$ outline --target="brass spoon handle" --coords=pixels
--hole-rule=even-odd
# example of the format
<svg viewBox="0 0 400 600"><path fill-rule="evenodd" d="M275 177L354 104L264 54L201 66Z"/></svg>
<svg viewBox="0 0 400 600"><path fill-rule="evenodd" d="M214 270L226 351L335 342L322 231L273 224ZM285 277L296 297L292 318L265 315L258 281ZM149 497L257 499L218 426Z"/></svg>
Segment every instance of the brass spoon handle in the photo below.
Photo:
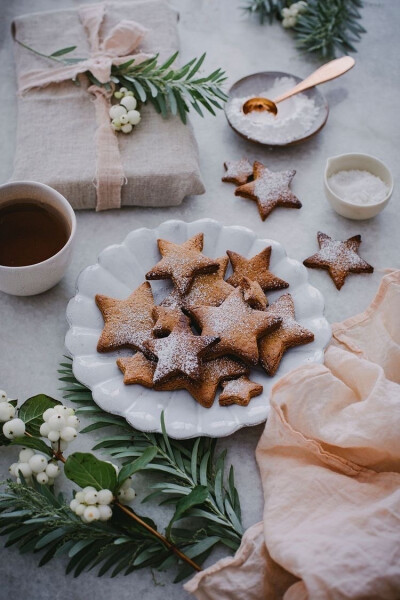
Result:
<svg viewBox="0 0 400 600"><path fill-rule="evenodd" d="M338 77L352 68L356 62L351 56L345 56L326 63L297 85L295 87L274 99L275 104L276 104L298 93L311 88L317 85Z"/></svg>

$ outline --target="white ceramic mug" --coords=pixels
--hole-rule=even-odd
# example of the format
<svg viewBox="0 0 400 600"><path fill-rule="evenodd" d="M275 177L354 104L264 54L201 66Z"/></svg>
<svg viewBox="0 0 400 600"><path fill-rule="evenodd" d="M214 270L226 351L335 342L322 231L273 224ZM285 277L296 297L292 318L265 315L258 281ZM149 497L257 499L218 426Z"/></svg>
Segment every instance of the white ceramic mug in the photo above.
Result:
<svg viewBox="0 0 400 600"><path fill-rule="evenodd" d="M67 241L60 251L46 260L35 264L15 267L0 265L0 291L17 296L28 296L42 293L57 284L63 276L70 262L73 247L76 228L76 218L73 210L69 203L59 192L44 184L32 181L15 181L0 186L0 207L13 201L32 199L54 208L63 218L69 230L69 236Z"/></svg>

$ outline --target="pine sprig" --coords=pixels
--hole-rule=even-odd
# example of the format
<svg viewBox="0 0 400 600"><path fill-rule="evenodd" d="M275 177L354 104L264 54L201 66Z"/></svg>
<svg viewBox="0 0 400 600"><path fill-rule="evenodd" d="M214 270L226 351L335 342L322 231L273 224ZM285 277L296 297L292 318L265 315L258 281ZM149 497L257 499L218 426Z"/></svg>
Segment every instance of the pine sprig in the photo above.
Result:
<svg viewBox="0 0 400 600"><path fill-rule="evenodd" d="M73 374L71 358L66 357L66 362L61 363L60 378L64 383L63 392L65 398L78 405L76 412L89 418L94 422L81 431L88 432L114 426L114 433L103 438L92 449L101 451L128 464L141 455L149 447L157 447L157 454L144 470L154 471L162 475L163 480L152 485L152 492L144 501L154 498L160 498L160 503L175 504L177 513L185 501L189 498L189 504L178 518L188 518L196 523L195 529L189 526L184 530L170 526L171 540L179 545L190 558L209 543L206 552L210 552L214 544L221 543L233 550L238 548L243 532L239 496L235 486L233 468L231 466L227 482L224 481L225 465L225 451L216 455L216 441L209 438L198 438L182 441L173 440L167 436L162 418L162 434L142 432L131 427L124 419L104 412L94 403L90 389L77 381ZM200 541L187 543L189 537L197 537L202 533ZM205 489L206 493L203 501L201 495Z"/></svg>
<svg viewBox="0 0 400 600"><path fill-rule="evenodd" d="M105 524L97 523L86 524L70 510L61 493L56 496L53 490L34 482L32 487L7 480L6 489L0 493L0 535L7 536L6 547L16 545L21 553L34 552L43 552L38 566L42 566L54 558L65 554L70 558L66 568L67 573L72 572L75 577L84 571L99 566L98 576L110 573L112 577L122 572L126 575L137 569L149 566L159 568L168 557L172 565L177 562L176 556L170 554L164 545L151 534L120 512ZM149 519L142 517L154 530L157 526Z"/></svg>
<svg viewBox="0 0 400 600"><path fill-rule="evenodd" d="M319 54L324 59L334 58L338 53L356 52L355 44L366 31L359 22L361 18L362 0L311 0L307 0L306 7L298 15L296 24L293 29L298 47L308 52ZM290 7L294 2L290 0L248 0L247 4L242 7L249 15L256 15L262 25L267 20L270 24L275 20L282 21L282 9Z"/></svg>

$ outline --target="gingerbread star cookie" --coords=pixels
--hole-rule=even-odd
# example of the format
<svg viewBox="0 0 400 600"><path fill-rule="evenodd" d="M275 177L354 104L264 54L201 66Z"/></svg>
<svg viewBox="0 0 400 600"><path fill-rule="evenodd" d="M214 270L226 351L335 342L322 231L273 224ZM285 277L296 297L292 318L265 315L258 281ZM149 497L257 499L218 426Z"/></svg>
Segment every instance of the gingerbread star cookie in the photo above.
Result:
<svg viewBox="0 0 400 600"><path fill-rule="evenodd" d="M155 321L153 332L157 337L163 337L169 334L173 329L179 325L190 327L190 320L182 311L179 307L171 307L155 306L152 313Z"/></svg>
<svg viewBox="0 0 400 600"><path fill-rule="evenodd" d="M200 378L200 372L201 364L200 359L212 345L216 344L219 339L217 336L201 335L194 335L191 330L190 326L181 320L174 328L168 336L160 339L146 340L145 346L158 360L153 379L153 383L161 383L178 375L184 375L189 378L196 379Z"/></svg>
<svg viewBox="0 0 400 600"><path fill-rule="evenodd" d="M161 261L154 266L146 275L146 279L151 280L168 279L172 279L176 287L181 294L187 293L195 276L202 273L210 273L218 271L218 263L214 260L204 256L201 252L203 248L203 233L198 233L182 244L178 244L162 239L157 240L159 250L162 256Z"/></svg>
<svg viewBox="0 0 400 600"><path fill-rule="evenodd" d="M284 294L267 309L269 315L282 318L281 326L275 331L261 338L258 343L259 348L260 362L268 375L272 376L276 373L284 353L290 348L296 346L309 343L314 340L314 334L295 321L295 309L293 300L291 294Z"/></svg>
<svg viewBox="0 0 400 600"><path fill-rule="evenodd" d="M214 273L195 276L189 291L183 295L175 288L164 300L160 305L168 307L180 307L188 309L199 305L218 306L230 294L233 289L231 285L224 280L224 278L228 264L228 257L224 256L214 260L218 263L218 270Z"/></svg>
<svg viewBox="0 0 400 600"><path fill-rule="evenodd" d="M243 158L238 161L225 161L224 166L226 172L222 179L223 182L228 182L233 183L239 186L245 184L253 174L253 168L250 162L245 158Z"/></svg>
<svg viewBox="0 0 400 600"><path fill-rule="evenodd" d="M242 406L247 406L252 398L261 394L263 390L263 386L252 381L245 376L243 376L237 379L227 381L222 383L223 390L219 397L219 404L222 406L228 406L234 404Z"/></svg>
<svg viewBox="0 0 400 600"><path fill-rule="evenodd" d="M269 315L265 312L252 309L244 300L242 288L236 288L219 307L208 307L202 306L192 309L191 313L202 329L202 335L219 337L220 341L209 351L208 356L220 356L226 354L231 354L252 364L258 364L258 351L257 342L258 338L279 326L281 319L277 317Z"/></svg>
<svg viewBox="0 0 400 600"><path fill-rule="evenodd" d="M268 304L268 301L260 285L257 281L251 280L248 277L244 277L241 282L239 286L243 291L243 296L245 301L253 308L259 310L265 310Z"/></svg>
<svg viewBox="0 0 400 600"><path fill-rule="evenodd" d="M103 316L104 322L104 327L98 342L97 349L100 352L112 351L124 347L145 351L144 341L153 337L153 322L152 311L154 306L154 302L151 287L148 282L144 282L125 300L116 299L103 295L96 295L95 301Z"/></svg>
<svg viewBox="0 0 400 600"><path fill-rule="evenodd" d="M195 381L185 377L180 377L176 380L169 380L162 384L162 390L186 389L199 404L206 408L210 408L212 406L218 387L222 381L243 375L247 375L250 371L243 363L228 357L222 357L207 361L202 363L201 374L199 379ZM155 389L161 389L156 384Z"/></svg>
<svg viewBox="0 0 400 600"><path fill-rule="evenodd" d="M287 282L275 276L269 269L271 253L271 247L268 246L258 254L248 260L244 256L232 251L227 251L233 269L233 273L227 280L228 283L235 287L240 285L244 277L259 283L263 291L284 289L290 286Z"/></svg>
<svg viewBox="0 0 400 600"><path fill-rule="evenodd" d="M327 269L337 289L340 290L344 283L346 278L349 273L372 273L374 268L358 255L358 250L361 243L361 235L354 236L345 241L339 241L335 240L324 233L318 232L317 237L320 249L320 251L304 260L303 264L310 268L318 268Z"/></svg>
<svg viewBox="0 0 400 600"><path fill-rule="evenodd" d="M148 388L153 388L153 378L156 367L156 363L145 356L141 352L137 352L134 356L121 358L117 359L117 366L124 375L124 384L139 384Z"/></svg>
<svg viewBox="0 0 400 600"><path fill-rule="evenodd" d="M261 163L257 161L254 163L253 172L254 180L238 187L235 191L235 195L250 199L256 201L261 218L265 220L275 207L279 206L290 208L301 208L302 204L289 188L291 182L296 172L295 170L290 170L274 172L269 170Z"/></svg>

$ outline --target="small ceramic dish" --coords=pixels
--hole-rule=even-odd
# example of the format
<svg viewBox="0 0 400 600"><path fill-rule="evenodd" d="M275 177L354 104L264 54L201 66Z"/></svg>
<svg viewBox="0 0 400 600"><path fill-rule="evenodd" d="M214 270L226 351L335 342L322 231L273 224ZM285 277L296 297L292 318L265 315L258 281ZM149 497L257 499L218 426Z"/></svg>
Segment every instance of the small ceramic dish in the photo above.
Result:
<svg viewBox="0 0 400 600"><path fill-rule="evenodd" d="M326 165L324 176L324 186L326 197L335 211L342 216L350 219L361 220L372 218L382 211L388 203L393 191L393 178L391 173L384 163L371 155L354 153L349 153L335 156L328 159ZM388 191L384 199L373 204L364 205L352 203L340 197L333 191L329 185L329 178L334 174L345 170L354 170L367 171L373 175L380 178L388 187Z"/></svg>
<svg viewBox="0 0 400 600"><path fill-rule="evenodd" d="M236 133L245 139L264 146L275 147L283 147L295 145L307 140L316 134L322 129L326 122L329 114L329 109L327 101L318 89L314 87L301 93L312 99L313 99L318 110L317 115L310 127L305 133L300 136L295 136L288 141L282 143L278 143L274 141L262 141L248 135L238 123L233 123L229 115L229 110L232 100L237 98L261 95L265 91L272 88L277 80L285 77L289 77L299 84L303 79L288 73L282 72L269 71L256 73L245 77L237 81L230 89L228 95L228 100L225 105L225 115L229 124ZM281 103L290 102L291 98ZM278 105L278 113L280 105Z"/></svg>

